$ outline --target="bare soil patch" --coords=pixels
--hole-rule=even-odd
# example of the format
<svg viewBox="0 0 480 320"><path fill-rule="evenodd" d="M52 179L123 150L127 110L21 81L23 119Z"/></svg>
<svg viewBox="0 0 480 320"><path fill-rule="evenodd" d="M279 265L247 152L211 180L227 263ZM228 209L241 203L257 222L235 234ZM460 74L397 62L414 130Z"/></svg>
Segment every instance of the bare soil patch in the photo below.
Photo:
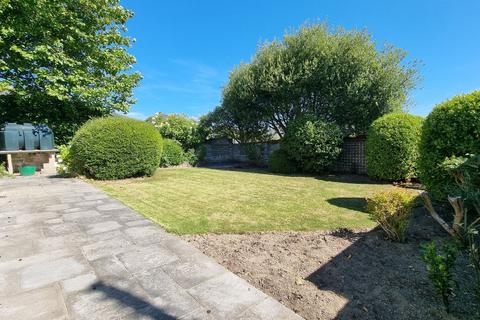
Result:
<svg viewBox="0 0 480 320"><path fill-rule="evenodd" d="M479 319L479 306L475 304L472 285L473 281L472 271L465 267L465 261L459 261L455 279L462 288L467 290L458 291L452 302L452 314L445 314L441 300L436 295L426 273L425 266L420 257L420 244L429 240L446 238L445 234L422 209L418 209L413 216L407 243L399 244L384 240L382 231L377 229L352 232L345 230L330 232L278 232L216 235L212 234L184 236L184 238L223 265L258 288L274 297L306 319Z"/></svg>

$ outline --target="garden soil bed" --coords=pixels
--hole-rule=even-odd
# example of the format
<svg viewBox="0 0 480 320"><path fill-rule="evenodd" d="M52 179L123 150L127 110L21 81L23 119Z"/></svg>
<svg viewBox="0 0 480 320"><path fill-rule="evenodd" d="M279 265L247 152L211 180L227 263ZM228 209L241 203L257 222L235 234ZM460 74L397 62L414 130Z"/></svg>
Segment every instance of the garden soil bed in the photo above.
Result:
<svg viewBox="0 0 480 320"><path fill-rule="evenodd" d="M445 234L422 209L418 209L414 214L408 236L408 242L401 244L384 240L382 231L377 229L352 232L345 230L330 232L285 232L183 236L186 240L253 285L274 297L306 319L479 319L478 307L473 296L473 279L471 269L465 268L466 262L461 256L456 272L455 279L463 290L457 290L457 294L452 300L452 314L446 314L443 310L443 306L427 277L425 266L420 257L420 245L432 239L441 240L446 239Z"/></svg>

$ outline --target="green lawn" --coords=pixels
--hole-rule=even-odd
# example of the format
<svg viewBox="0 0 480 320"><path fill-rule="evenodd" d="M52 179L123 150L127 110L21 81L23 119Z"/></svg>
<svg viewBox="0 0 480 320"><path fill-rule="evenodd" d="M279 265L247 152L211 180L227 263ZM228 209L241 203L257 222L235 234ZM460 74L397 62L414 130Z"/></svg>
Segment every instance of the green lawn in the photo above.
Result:
<svg viewBox="0 0 480 320"><path fill-rule="evenodd" d="M276 175L258 171L234 170L221 170L201 168L182 168L180 169L159 169L153 177L118 181L98 181L94 184L132 208L164 227L169 231L180 234L205 233L239 233L251 231L294 230L319 230L343 228L361 228L374 226L364 211L365 197L378 190L388 188L388 185L371 183L367 179L355 177L334 177L290 176Z"/></svg>

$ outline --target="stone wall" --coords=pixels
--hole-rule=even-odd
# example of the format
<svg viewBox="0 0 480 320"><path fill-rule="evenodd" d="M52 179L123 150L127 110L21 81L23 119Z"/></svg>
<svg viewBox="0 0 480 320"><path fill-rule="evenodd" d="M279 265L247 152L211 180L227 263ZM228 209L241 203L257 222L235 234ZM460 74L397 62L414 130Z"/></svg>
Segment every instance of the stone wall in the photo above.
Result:
<svg viewBox="0 0 480 320"><path fill-rule="evenodd" d="M279 149L279 145L278 141L263 143L242 144L234 143L227 139L215 139L204 144L206 153L205 154L204 162L208 164L229 163L233 162L244 163L252 162L248 158L247 154L248 150L255 149L259 156L259 164L266 165L270 154L275 150Z"/></svg>
<svg viewBox="0 0 480 320"><path fill-rule="evenodd" d="M234 143L230 140L226 139L216 139L208 141L205 145L205 154L204 163L207 165L211 164L230 163L250 163L247 154L247 149L257 148L260 156L260 165L266 165L268 160L269 155L280 147L279 141L275 141L263 143L242 144ZM344 141L342 152L339 158L330 169L332 172L345 173L366 174L365 141L365 137L358 137L356 138L346 138Z"/></svg>

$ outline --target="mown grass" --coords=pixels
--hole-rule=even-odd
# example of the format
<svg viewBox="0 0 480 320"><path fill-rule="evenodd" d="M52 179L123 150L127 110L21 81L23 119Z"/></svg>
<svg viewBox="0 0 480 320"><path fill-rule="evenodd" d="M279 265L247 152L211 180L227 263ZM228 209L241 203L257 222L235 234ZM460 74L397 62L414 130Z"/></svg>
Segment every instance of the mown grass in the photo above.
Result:
<svg viewBox="0 0 480 320"><path fill-rule="evenodd" d="M169 231L180 234L209 233L240 233L253 231L320 230L347 228L355 229L375 226L364 211L365 197L376 191L390 187L388 185L372 183L366 179L353 176L336 177L328 176L315 177L311 176L289 176L269 174L265 172L248 170L224 170L200 168L180 168L178 169L159 169L153 177L118 181L96 181L95 185L140 213L164 227Z"/></svg>

